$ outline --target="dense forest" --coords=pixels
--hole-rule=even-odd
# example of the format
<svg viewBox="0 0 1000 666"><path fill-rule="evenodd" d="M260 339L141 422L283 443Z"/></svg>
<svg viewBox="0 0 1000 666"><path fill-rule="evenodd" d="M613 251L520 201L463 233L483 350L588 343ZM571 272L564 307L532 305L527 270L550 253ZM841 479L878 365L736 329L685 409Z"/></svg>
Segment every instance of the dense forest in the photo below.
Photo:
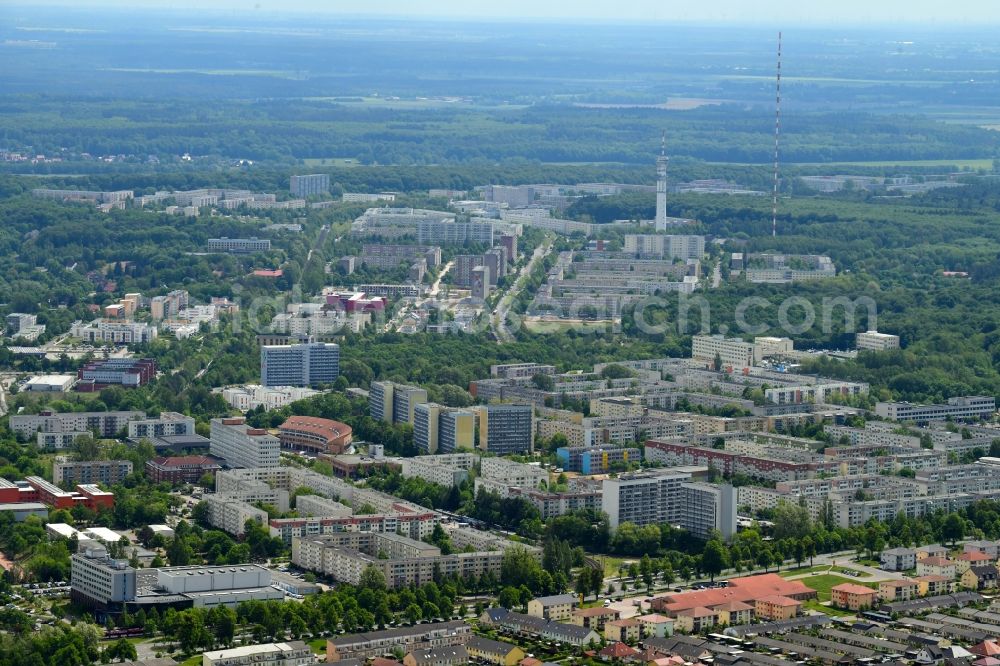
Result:
<svg viewBox="0 0 1000 666"><path fill-rule="evenodd" d="M145 164L149 156L174 161L182 155L287 163L310 159L348 158L362 164L414 165L519 160L553 163L596 162L650 164L657 152L659 133L666 130L670 155L714 162L767 163L773 156L773 111L725 104L682 111L641 108L584 108L563 104L540 104L527 107L488 107L402 108L312 100L248 101L230 100L212 103L74 100L72 115L63 111L67 100L29 96L8 98L0 103L7 146L49 155L132 155L132 163ZM992 158L1000 154L1000 135L974 126L941 123L921 116L886 116L860 112L827 113L812 111L788 116L783 122L782 157L790 163Z"/></svg>

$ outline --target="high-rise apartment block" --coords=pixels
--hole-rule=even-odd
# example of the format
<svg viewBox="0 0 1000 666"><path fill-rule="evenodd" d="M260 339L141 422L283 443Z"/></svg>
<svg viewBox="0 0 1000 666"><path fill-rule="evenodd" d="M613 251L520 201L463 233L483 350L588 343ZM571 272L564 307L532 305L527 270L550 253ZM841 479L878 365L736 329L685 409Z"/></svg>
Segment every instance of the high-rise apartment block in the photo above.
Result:
<svg viewBox="0 0 1000 666"><path fill-rule="evenodd" d="M714 529L727 538L736 532L736 497L732 487L690 482L691 476L688 472L667 469L641 472L604 480L602 492L602 509L609 517L609 524L614 529L626 522L639 526L665 524L679 526L704 539Z"/></svg>
<svg viewBox="0 0 1000 666"><path fill-rule="evenodd" d="M330 180L328 174L311 174L309 175L292 175L290 178L290 193L296 197L304 197L324 194L329 193L330 187Z"/></svg>
<svg viewBox="0 0 1000 666"><path fill-rule="evenodd" d="M305 343L289 345L265 345L261 347L261 381L264 386L288 386L297 387L312 386L335 382L339 374L339 345L331 343Z"/></svg>
<svg viewBox="0 0 1000 666"><path fill-rule="evenodd" d="M518 243L517 236L513 234L506 234L501 236L501 245L507 250L507 260L509 264L515 264L518 258Z"/></svg>
<svg viewBox="0 0 1000 666"><path fill-rule="evenodd" d="M484 451L498 455L521 454L530 453L532 449L533 419L533 406L524 404L483 405L477 409L479 417L479 448Z"/></svg>
<svg viewBox="0 0 1000 666"><path fill-rule="evenodd" d="M451 453L461 448L470 449L474 447L474 414L470 411L451 408L434 403L421 403L415 405L413 410L414 444L421 454Z"/></svg>
<svg viewBox="0 0 1000 666"><path fill-rule="evenodd" d="M369 413L372 418L390 423L414 423L414 411L416 406L427 402L427 391L419 387L387 382L372 382L369 392Z"/></svg>
<svg viewBox="0 0 1000 666"><path fill-rule="evenodd" d="M180 311L188 308L189 304L189 293L185 290L174 290L165 295L153 297L150 302L150 308L151 316L154 321L173 318L177 316Z"/></svg>
<svg viewBox="0 0 1000 666"><path fill-rule="evenodd" d="M471 270L471 298L484 301L489 297L491 284L492 274L489 266L477 266Z"/></svg>
<svg viewBox="0 0 1000 666"><path fill-rule="evenodd" d="M243 418L216 418L211 420L210 451L213 456L224 459L229 467L258 468L279 466L280 442L278 438L270 434L265 430L248 427Z"/></svg>

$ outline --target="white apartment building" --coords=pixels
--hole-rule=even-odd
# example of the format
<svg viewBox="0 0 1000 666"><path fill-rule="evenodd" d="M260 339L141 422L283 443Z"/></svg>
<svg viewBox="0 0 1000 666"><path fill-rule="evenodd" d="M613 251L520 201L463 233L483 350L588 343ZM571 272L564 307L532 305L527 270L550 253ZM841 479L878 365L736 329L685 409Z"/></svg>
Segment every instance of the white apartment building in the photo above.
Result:
<svg viewBox="0 0 1000 666"><path fill-rule="evenodd" d="M638 526L653 524L677 524L679 519L678 505L671 500L679 495L682 484L690 480L690 474L678 472L663 471L659 473L647 472L620 476L602 481L602 509L609 517L609 523L612 529L616 529L620 524L628 522Z"/></svg>
<svg viewBox="0 0 1000 666"><path fill-rule="evenodd" d="M704 539L712 530L718 530L727 538L736 533L736 493L731 486L691 482L691 473L667 469L641 472L607 479L602 483L602 509L609 517L609 524L613 530L626 521L638 526L664 523L681 527Z"/></svg>
<svg viewBox="0 0 1000 666"><path fill-rule="evenodd" d="M89 343L95 343L108 342L122 344L148 343L156 339L158 335L157 328L144 323L124 321L114 321L98 319L88 323L79 321L72 323L70 335Z"/></svg>
<svg viewBox="0 0 1000 666"><path fill-rule="evenodd" d="M223 399L232 407L244 412L263 406L269 410L281 408L293 402L319 394L319 391L303 387L292 387L282 386L266 387L254 384L243 386L229 387L222 390Z"/></svg>
<svg viewBox="0 0 1000 666"><path fill-rule="evenodd" d="M893 431L869 427L872 423L868 423L865 428L858 428L829 424L824 426L824 431L833 437L835 442L843 437L847 437L852 446L883 446L887 447L900 446L916 450L920 448L920 438L916 436L900 434Z"/></svg>
<svg viewBox="0 0 1000 666"><path fill-rule="evenodd" d="M208 495L205 500L208 510L207 519L209 524L231 534L238 536L244 534L246 522L251 519L261 525L267 525L268 517L266 512L253 506L245 501L231 497L225 494Z"/></svg>
<svg viewBox="0 0 1000 666"><path fill-rule="evenodd" d="M665 235L643 234L625 234L624 249L625 253L660 257L666 259L701 259L705 252L705 237L698 235Z"/></svg>
<svg viewBox="0 0 1000 666"><path fill-rule="evenodd" d="M480 462L480 478L489 481L501 482L509 486L536 489L543 481L548 483L549 477L548 472L540 466L517 462L499 457L483 457Z"/></svg>
<svg viewBox="0 0 1000 666"><path fill-rule="evenodd" d="M70 448L74 443L78 437L92 435L92 433L85 431L70 431L68 432L38 432L36 438L36 443L39 448L44 449L61 449Z"/></svg>
<svg viewBox="0 0 1000 666"><path fill-rule="evenodd" d="M856 348L860 350L882 351L900 349L900 340L899 336L890 334L882 333L874 331L860 332L856 334Z"/></svg>
<svg viewBox="0 0 1000 666"><path fill-rule="evenodd" d="M265 430L247 427L244 418L215 418L211 420L210 453L215 456L224 459L230 467L258 468L263 467L275 467L279 465L280 447L279 439Z"/></svg>
<svg viewBox="0 0 1000 666"><path fill-rule="evenodd" d="M793 341L789 338L762 336L754 337L754 344L759 347L761 359L772 356L779 356L792 353L794 346Z"/></svg>
<svg viewBox="0 0 1000 666"><path fill-rule="evenodd" d="M418 477L432 483L449 487L459 485L469 478L469 471L479 461L479 456L471 453L449 453L451 454L429 455L401 459L401 472L404 477Z"/></svg>
<svg viewBox="0 0 1000 666"><path fill-rule="evenodd" d="M692 359L709 366L715 363L716 357L720 357L723 368L743 369L757 365L761 359L761 348L755 344L746 342L738 338L727 338L720 335L694 335L692 339Z"/></svg>
<svg viewBox="0 0 1000 666"><path fill-rule="evenodd" d="M255 237L247 238L233 238L223 237L221 238L212 238L208 239L207 248L209 252L249 253L253 252L268 251L271 247L271 241L268 239L259 239Z"/></svg>
<svg viewBox="0 0 1000 666"><path fill-rule="evenodd" d="M128 426L129 438L135 440L146 438L155 438L167 436L190 436L195 434L195 422L194 418L175 412L161 412L160 417L150 418L140 418L129 421Z"/></svg>
<svg viewBox="0 0 1000 666"><path fill-rule="evenodd" d="M342 196L342 201L356 203L365 203L383 201L393 202L397 196L393 193L349 193L345 192Z"/></svg>
<svg viewBox="0 0 1000 666"><path fill-rule="evenodd" d="M877 402L875 411L878 416L898 421L926 422L950 418L957 419L982 419L992 417L996 410L995 398L983 396L963 396L948 399L947 404L923 405L909 403Z"/></svg>
<svg viewBox="0 0 1000 666"><path fill-rule="evenodd" d="M145 418L146 414L141 411L91 412L77 412L57 413L46 410L36 415L14 415L9 418L9 427L16 434L27 438L39 432L46 433L91 433L96 431L100 437L113 437L132 420Z"/></svg>
<svg viewBox="0 0 1000 666"><path fill-rule="evenodd" d="M766 401L773 404L827 403L833 395L842 398L867 394L870 386L866 383L842 382L828 382L830 383L804 385L800 386L786 386L768 389L764 391Z"/></svg>

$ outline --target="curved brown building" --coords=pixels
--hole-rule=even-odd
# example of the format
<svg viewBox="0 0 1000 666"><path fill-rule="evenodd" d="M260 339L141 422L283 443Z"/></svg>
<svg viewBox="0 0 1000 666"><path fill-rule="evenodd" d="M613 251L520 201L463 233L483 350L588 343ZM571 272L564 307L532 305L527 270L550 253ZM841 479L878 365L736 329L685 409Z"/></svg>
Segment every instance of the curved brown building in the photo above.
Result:
<svg viewBox="0 0 1000 666"><path fill-rule="evenodd" d="M281 448L299 451L307 451L315 453L324 453L341 454L352 441L352 428L344 423L328 419L305 416L291 416L279 428L279 436Z"/></svg>

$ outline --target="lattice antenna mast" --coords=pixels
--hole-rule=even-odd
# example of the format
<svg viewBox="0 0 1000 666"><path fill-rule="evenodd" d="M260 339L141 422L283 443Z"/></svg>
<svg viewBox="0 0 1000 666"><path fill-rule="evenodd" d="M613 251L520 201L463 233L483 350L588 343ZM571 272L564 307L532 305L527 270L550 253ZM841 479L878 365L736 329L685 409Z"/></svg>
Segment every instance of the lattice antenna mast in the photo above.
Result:
<svg viewBox="0 0 1000 666"><path fill-rule="evenodd" d="M772 237L776 236L776 227L778 198L779 176L779 158L781 107L781 56L782 34L780 31L778 35L776 89L776 103L774 157L773 180L772 231Z"/></svg>

